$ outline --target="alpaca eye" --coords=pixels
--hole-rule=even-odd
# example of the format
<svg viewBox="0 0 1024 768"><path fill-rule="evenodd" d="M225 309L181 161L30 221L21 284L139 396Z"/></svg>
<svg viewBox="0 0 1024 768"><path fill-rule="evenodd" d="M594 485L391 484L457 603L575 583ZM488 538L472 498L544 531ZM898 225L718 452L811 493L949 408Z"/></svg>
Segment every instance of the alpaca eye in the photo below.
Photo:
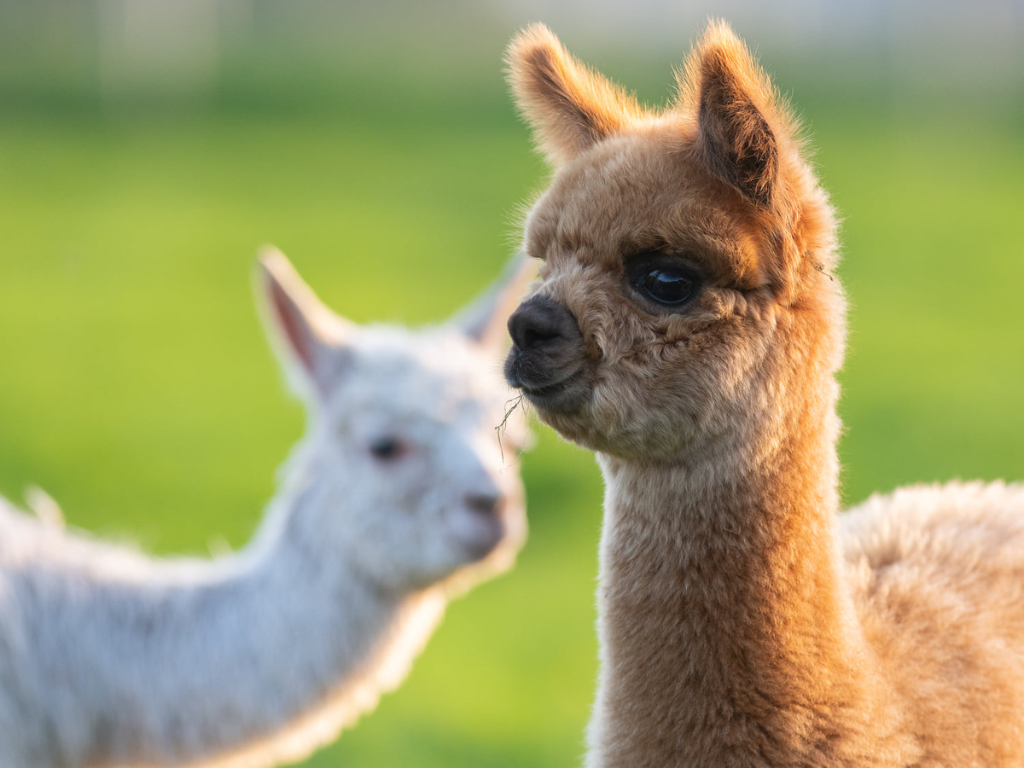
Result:
<svg viewBox="0 0 1024 768"><path fill-rule="evenodd" d="M370 453L376 458L382 460L389 460L397 458L404 452L405 448L401 441L393 437L388 436L374 439L369 446Z"/></svg>
<svg viewBox="0 0 1024 768"><path fill-rule="evenodd" d="M695 282L690 276L680 271L668 268L659 267L648 271L642 274L636 286L640 291L658 303L666 305L679 305L691 298L694 292Z"/></svg>

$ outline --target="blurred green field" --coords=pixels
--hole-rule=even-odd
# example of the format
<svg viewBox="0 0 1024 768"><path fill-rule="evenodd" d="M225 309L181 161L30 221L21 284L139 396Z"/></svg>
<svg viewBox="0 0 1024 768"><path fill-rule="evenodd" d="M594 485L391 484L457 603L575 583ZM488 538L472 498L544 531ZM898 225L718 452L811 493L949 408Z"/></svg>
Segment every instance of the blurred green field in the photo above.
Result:
<svg viewBox="0 0 1024 768"><path fill-rule="evenodd" d="M13 110L0 121L0 493L17 500L31 482L57 498L72 525L136 540L157 553L204 552L223 538L236 547L247 539L273 489L273 473L303 429L300 407L288 399L254 312L248 275L257 245L271 241L284 250L328 304L355 320L435 321L445 317L494 276L515 245L518 210L543 185L547 170L531 151L527 133L497 90L448 92L440 103L383 87L354 91L352 102L338 109L258 111L240 105L180 110ZM805 118L821 175L845 221L842 278L851 303L850 350L842 381L844 497L849 503L902 484L951 478L1024 478L1024 216L1024 132L1018 115L959 110L943 102L894 107L892 102L808 97L792 94ZM515 571L457 601L403 688L309 764L465 768L578 765L596 666L593 596L602 486L592 459L537 425L538 445L521 459L529 495L531 539Z"/></svg>

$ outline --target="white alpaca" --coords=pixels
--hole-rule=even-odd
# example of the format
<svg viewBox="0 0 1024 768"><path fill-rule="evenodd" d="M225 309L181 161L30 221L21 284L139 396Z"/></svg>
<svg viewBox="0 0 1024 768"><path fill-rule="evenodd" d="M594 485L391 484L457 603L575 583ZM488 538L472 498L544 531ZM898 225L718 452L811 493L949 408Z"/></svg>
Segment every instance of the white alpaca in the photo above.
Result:
<svg viewBox="0 0 1024 768"><path fill-rule="evenodd" d="M285 466L283 483L252 543L241 552L211 561L162 560L86 538L22 514L0 499L0 768L61 768L170 765L265 766L301 758L333 737L402 680L454 593L509 566L526 536L521 481L508 462L525 427L511 422L499 441L494 427L503 420L509 394L496 361L505 320L527 274L524 266L448 325L417 331L381 326L357 328L323 307L283 256L273 251L262 258L258 277L268 320L290 376L310 404L308 431Z"/></svg>

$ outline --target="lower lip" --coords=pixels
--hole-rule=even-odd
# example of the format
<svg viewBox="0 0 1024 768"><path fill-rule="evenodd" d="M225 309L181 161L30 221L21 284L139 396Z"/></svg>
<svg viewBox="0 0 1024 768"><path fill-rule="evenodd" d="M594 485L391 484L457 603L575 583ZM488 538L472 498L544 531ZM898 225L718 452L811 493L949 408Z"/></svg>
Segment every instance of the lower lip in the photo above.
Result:
<svg viewBox="0 0 1024 768"><path fill-rule="evenodd" d="M527 397L532 400L535 398L542 399L549 399L563 394L584 375L584 369L581 367L568 376L556 382L538 387L531 387L525 384L519 384L518 387L523 393Z"/></svg>

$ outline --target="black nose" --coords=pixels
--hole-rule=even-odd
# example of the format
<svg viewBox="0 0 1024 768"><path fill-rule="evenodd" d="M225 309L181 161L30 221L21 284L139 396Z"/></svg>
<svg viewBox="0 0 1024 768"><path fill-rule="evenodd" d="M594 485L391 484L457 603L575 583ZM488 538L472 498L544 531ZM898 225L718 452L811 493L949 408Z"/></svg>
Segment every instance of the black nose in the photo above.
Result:
<svg viewBox="0 0 1024 768"><path fill-rule="evenodd" d="M494 493L468 493L464 498L466 506L471 510L480 514L489 516L497 514L503 506L504 499L501 495Z"/></svg>
<svg viewBox="0 0 1024 768"><path fill-rule="evenodd" d="M546 296L534 296L522 304L509 318L508 329L515 346L524 352L542 346L547 343L579 337L579 330L575 319L568 309Z"/></svg>

